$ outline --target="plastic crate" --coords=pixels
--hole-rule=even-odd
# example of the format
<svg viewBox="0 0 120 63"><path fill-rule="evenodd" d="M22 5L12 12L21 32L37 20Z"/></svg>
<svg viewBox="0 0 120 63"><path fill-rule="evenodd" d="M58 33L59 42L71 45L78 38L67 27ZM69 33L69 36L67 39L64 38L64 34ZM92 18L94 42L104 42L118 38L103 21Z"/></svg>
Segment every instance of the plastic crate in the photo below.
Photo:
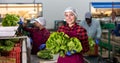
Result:
<svg viewBox="0 0 120 63"><path fill-rule="evenodd" d="M11 57L16 59L16 63L20 63L20 56L21 48L19 47L14 47L13 51L11 51L9 57Z"/></svg>
<svg viewBox="0 0 120 63"><path fill-rule="evenodd" d="M9 56L10 52L11 51L1 51L0 54L2 56Z"/></svg>
<svg viewBox="0 0 120 63"><path fill-rule="evenodd" d="M113 23L101 23L101 28L104 29L114 29L115 28L115 24Z"/></svg>
<svg viewBox="0 0 120 63"><path fill-rule="evenodd" d="M91 46L89 50L86 54L85 52L85 55L90 56L98 56L98 45L95 44L92 48Z"/></svg>
<svg viewBox="0 0 120 63"><path fill-rule="evenodd" d="M0 63L16 63L16 59L15 58L5 57L0 57Z"/></svg>
<svg viewBox="0 0 120 63"><path fill-rule="evenodd" d="M21 43L19 43L21 42L17 43L16 42L15 47L21 47Z"/></svg>
<svg viewBox="0 0 120 63"><path fill-rule="evenodd" d="M112 50L112 45L107 43L108 42L104 42L100 41L99 44L99 46L104 48Z"/></svg>
<svg viewBox="0 0 120 63"><path fill-rule="evenodd" d="M21 45L22 44L19 43L15 44L15 46L12 51L10 51L8 56L1 56L0 59L0 63L21 63Z"/></svg>
<svg viewBox="0 0 120 63"><path fill-rule="evenodd" d="M10 54L10 52L14 50L13 49L15 49L17 47L21 47L21 43L19 41L17 42L16 43L13 48L12 47L11 51L0 51L0 56L9 56Z"/></svg>

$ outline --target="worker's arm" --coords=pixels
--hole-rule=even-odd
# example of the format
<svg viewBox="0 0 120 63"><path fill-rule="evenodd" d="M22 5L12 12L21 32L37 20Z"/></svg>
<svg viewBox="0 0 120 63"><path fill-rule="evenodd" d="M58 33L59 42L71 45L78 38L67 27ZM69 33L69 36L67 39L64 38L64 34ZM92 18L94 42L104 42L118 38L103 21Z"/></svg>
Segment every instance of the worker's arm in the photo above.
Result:
<svg viewBox="0 0 120 63"><path fill-rule="evenodd" d="M27 23L24 23L23 26L23 30L24 30L31 33L32 31L33 33L33 28L29 27L27 27Z"/></svg>
<svg viewBox="0 0 120 63"><path fill-rule="evenodd" d="M23 29L24 30L28 32L32 32L34 30L31 28L27 27L27 23L24 23L21 19L18 23L20 27L21 26Z"/></svg>

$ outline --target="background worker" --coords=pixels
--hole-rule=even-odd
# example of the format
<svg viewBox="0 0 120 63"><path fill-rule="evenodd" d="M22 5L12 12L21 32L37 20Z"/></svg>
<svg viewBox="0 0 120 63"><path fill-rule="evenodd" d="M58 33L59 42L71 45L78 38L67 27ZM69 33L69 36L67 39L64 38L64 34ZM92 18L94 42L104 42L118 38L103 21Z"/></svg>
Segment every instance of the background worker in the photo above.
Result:
<svg viewBox="0 0 120 63"><path fill-rule="evenodd" d="M98 56L98 46L101 36L101 27L99 21L94 20L93 21L92 16L90 12L87 12L85 15L85 20L84 20L80 22L80 26L84 27L87 31L88 36L92 38L94 41L95 39L95 44L92 48L91 46L90 49L87 53L88 56ZM88 58L87 58L88 60L90 59Z"/></svg>
<svg viewBox="0 0 120 63"><path fill-rule="evenodd" d="M42 17L38 17L38 18L31 22L32 24L33 22L34 27L33 28L31 27L27 27L25 23L24 22L24 25L22 21L19 22L19 24L23 24L23 31L24 30L30 33L31 38L33 42L32 43L32 49L31 53L34 55L36 55L38 51L44 48L45 48L45 43L49 37L50 33L45 27L46 23L46 20Z"/></svg>

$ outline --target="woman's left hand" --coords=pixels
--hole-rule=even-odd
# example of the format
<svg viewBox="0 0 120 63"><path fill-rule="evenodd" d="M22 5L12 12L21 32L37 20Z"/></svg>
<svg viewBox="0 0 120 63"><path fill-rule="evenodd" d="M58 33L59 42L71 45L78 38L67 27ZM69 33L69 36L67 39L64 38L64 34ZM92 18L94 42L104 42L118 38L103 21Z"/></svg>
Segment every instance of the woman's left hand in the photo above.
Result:
<svg viewBox="0 0 120 63"><path fill-rule="evenodd" d="M41 50L45 48L46 46L46 44L43 44L39 46L39 50Z"/></svg>

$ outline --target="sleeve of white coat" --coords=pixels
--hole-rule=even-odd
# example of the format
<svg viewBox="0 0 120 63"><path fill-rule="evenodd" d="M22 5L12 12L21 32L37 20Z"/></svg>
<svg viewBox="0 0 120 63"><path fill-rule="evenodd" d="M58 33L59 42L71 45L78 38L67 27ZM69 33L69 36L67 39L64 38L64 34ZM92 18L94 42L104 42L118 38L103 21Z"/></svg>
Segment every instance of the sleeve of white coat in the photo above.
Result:
<svg viewBox="0 0 120 63"><path fill-rule="evenodd" d="M101 38L102 31L101 30L100 22L98 20L97 22L97 33L96 38L99 38L97 39Z"/></svg>

